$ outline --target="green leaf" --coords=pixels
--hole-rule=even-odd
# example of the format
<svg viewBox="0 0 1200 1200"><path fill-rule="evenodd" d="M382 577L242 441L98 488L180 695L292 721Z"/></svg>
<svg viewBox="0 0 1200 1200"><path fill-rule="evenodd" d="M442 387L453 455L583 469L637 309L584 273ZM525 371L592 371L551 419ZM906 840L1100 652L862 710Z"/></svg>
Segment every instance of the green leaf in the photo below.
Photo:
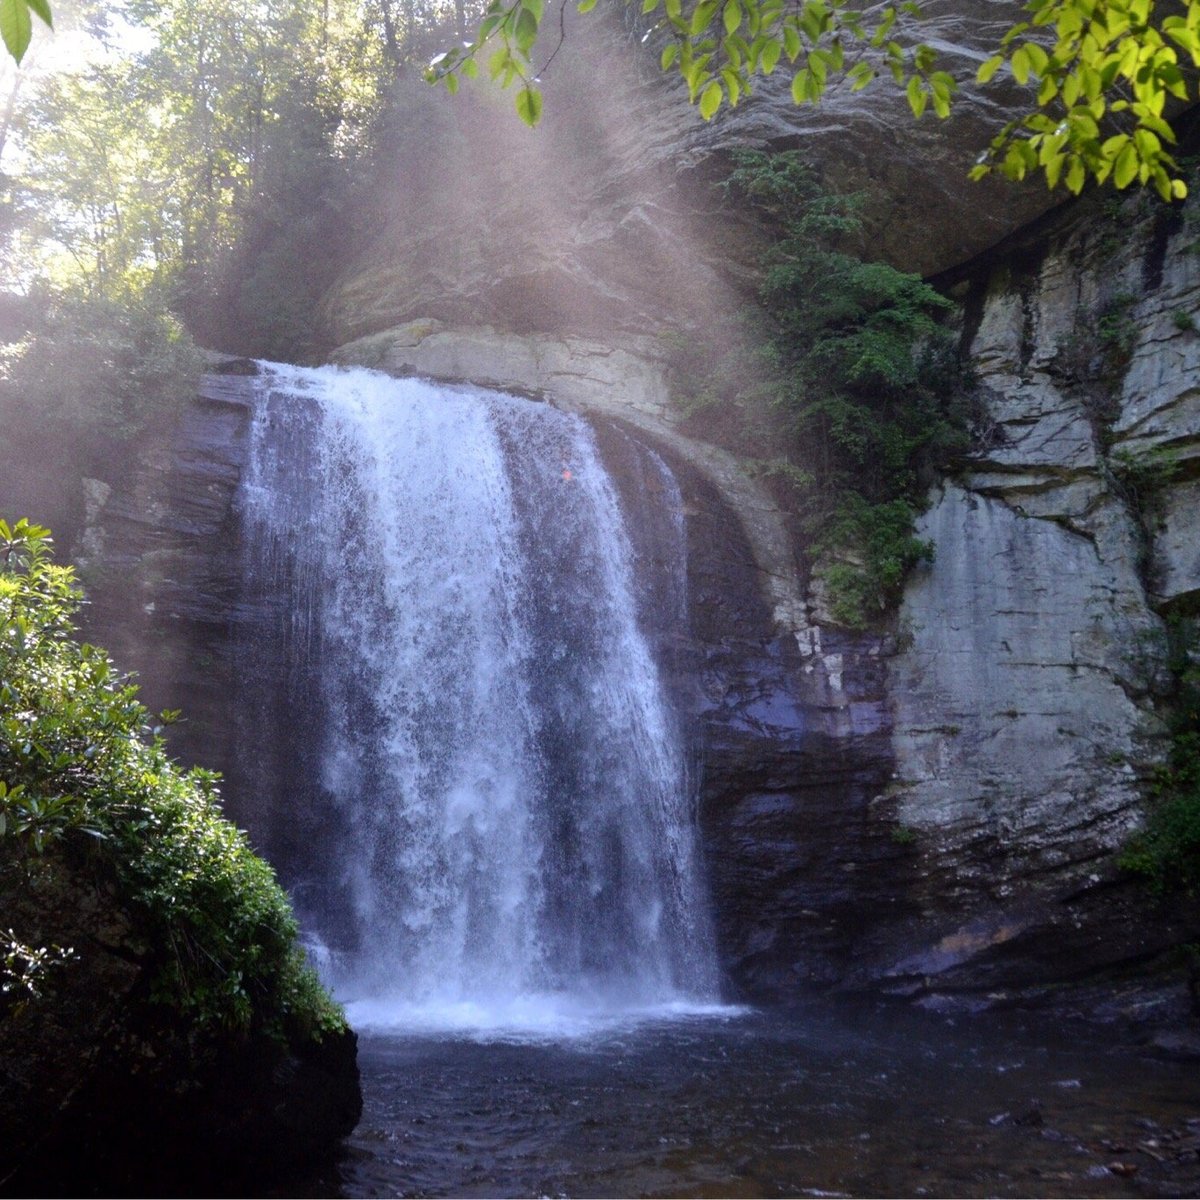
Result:
<svg viewBox="0 0 1200 1200"><path fill-rule="evenodd" d="M1048 158L1044 165L1044 169L1048 187L1053 190L1058 184L1065 161L1065 157L1059 153Z"/></svg>
<svg viewBox="0 0 1200 1200"><path fill-rule="evenodd" d="M981 85L988 83L1004 63L1004 55L996 54L984 62L977 71L976 82Z"/></svg>
<svg viewBox="0 0 1200 1200"><path fill-rule="evenodd" d="M706 120L711 119L718 109L723 97L722 88L717 81L713 80L706 86L701 94L699 104L700 115Z"/></svg>
<svg viewBox="0 0 1200 1200"><path fill-rule="evenodd" d="M703 0L694 10L690 26L690 34L694 38L705 31L711 23L718 6L715 0Z"/></svg>
<svg viewBox="0 0 1200 1200"><path fill-rule="evenodd" d="M1129 185L1137 173L1139 164L1137 151L1132 143L1127 143L1117 157L1113 170L1113 182L1118 189L1123 189Z"/></svg>
<svg viewBox="0 0 1200 1200"><path fill-rule="evenodd" d="M1038 44L1031 42L1026 42L1022 48L1031 66L1032 70L1040 76L1045 72L1049 59L1045 50Z"/></svg>
<svg viewBox="0 0 1200 1200"><path fill-rule="evenodd" d="M924 112L928 102L928 97L922 82L918 76L912 76L909 80L906 91L908 101L915 117L919 118Z"/></svg>
<svg viewBox="0 0 1200 1200"><path fill-rule="evenodd" d="M0 36L14 60L19 63L28 47L32 34L32 25L29 8L25 0L0 0Z"/></svg>
<svg viewBox="0 0 1200 1200"><path fill-rule="evenodd" d="M596 6L597 0L579 0L577 7L577 12L584 14L591 12Z"/></svg>
<svg viewBox="0 0 1200 1200"><path fill-rule="evenodd" d="M782 47L779 41L774 39L766 42L762 51L761 65L764 75L770 75L776 67L782 52Z"/></svg>
<svg viewBox="0 0 1200 1200"><path fill-rule="evenodd" d="M515 38L518 48L527 60L529 59L533 46L537 39L539 30L539 19L529 7L522 7L517 16Z"/></svg>
<svg viewBox="0 0 1200 1200"><path fill-rule="evenodd" d="M735 107L740 102L744 85L737 72L727 67L721 69L721 76L723 80L730 105Z"/></svg>
<svg viewBox="0 0 1200 1200"><path fill-rule="evenodd" d="M1086 177L1085 167L1078 155L1072 155L1067 171L1066 184L1068 190L1077 195L1082 191Z"/></svg>
<svg viewBox="0 0 1200 1200"><path fill-rule="evenodd" d="M525 124L534 128L542 118L543 100L541 93L533 87L526 85L517 92L515 102L518 115Z"/></svg>
<svg viewBox="0 0 1200 1200"><path fill-rule="evenodd" d="M1010 62L1010 69L1017 82L1023 85L1027 83L1030 75L1031 65L1028 53L1028 44L1024 44L1013 52Z"/></svg>
<svg viewBox="0 0 1200 1200"><path fill-rule="evenodd" d="M48 0L27 0L28 6L48 27L53 28L53 23L51 11Z"/></svg>
<svg viewBox="0 0 1200 1200"><path fill-rule="evenodd" d="M875 77L875 73L872 67L866 62L860 62L851 69L848 75L851 81L851 93L860 91L871 83Z"/></svg>

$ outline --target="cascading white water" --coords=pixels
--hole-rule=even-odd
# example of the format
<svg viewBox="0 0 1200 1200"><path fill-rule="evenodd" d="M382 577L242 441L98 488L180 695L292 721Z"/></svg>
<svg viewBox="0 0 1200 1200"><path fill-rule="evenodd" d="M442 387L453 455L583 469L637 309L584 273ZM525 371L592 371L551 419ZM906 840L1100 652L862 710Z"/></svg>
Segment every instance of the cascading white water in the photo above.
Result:
<svg viewBox="0 0 1200 1200"><path fill-rule="evenodd" d="M549 1014L613 1012L716 1001L716 975L681 731L640 623L632 551L616 495L584 421L543 404L501 394L331 368L312 370L264 364L242 499L249 568L279 604L296 695L307 692L318 709L315 788L337 808L337 833L310 854L335 881L341 911L303 913L331 949L331 981L360 1021L537 1022Z"/></svg>

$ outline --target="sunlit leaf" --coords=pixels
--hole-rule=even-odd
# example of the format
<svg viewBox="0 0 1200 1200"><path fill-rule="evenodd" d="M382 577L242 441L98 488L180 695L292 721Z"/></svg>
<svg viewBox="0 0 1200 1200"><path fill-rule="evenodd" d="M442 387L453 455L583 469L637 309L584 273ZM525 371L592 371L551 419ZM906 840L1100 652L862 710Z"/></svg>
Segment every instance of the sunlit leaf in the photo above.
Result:
<svg viewBox="0 0 1200 1200"><path fill-rule="evenodd" d="M0 0L0 36L13 59L19 63L27 50L32 34L32 25L29 7L25 0Z"/></svg>
<svg viewBox="0 0 1200 1200"><path fill-rule="evenodd" d="M721 85L715 80L707 84L701 94L699 102L699 110L702 117L706 120L711 119L718 109L722 101L723 95Z"/></svg>
<svg viewBox="0 0 1200 1200"><path fill-rule="evenodd" d="M529 86L520 89L516 95L515 102L518 115L524 123L531 127L536 126L541 118L543 106L543 98L539 90Z"/></svg>

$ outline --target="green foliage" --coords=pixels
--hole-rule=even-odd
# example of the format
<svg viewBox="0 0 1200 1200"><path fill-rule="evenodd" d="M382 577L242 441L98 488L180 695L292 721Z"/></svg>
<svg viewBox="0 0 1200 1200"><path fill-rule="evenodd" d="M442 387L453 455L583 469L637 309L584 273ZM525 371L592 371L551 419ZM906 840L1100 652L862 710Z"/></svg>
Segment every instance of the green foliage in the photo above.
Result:
<svg viewBox="0 0 1200 1200"><path fill-rule="evenodd" d="M1096 323L1095 333L1096 339L1110 357L1119 361L1127 360L1136 343L1138 328L1130 313L1137 297L1122 291L1111 298L1103 308Z"/></svg>
<svg viewBox="0 0 1200 1200"><path fill-rule="evenodd" d="M18 64L22 60L32 38L32 15L36 15L48 27L53 26L48 0L0 0L0 35L8 52Z"/></svg>
<svg viewBox="0 0 1200 1200"><path fill-rule="evenodd" d="M1149 532L1149 528L1160 515L1161 504L1166 491L1179 476L1181 464L1178 454L1170 449L1161 447L1139 454L1123 451L1114 452L1109 461L1113 475L1125 498Z"/></svg>
<svg viewBox="0 0 1200 1200"><path fill-rule="evenodd" d="M854 556L852 561L833 561L819 570L829 596L830 613L838 623L851 628L862 628L883 615L898 599L908 572L919 562L933 560L933 544L918 538L913 534L914 507L907 499L871 504L858 492L847 491L831 520L826 525L814 548L834 556L848 552Z"/></svg>
<svg viewBox="0 0 1200 1200"><path fill-rule="evenodd" d="M1031 0L1024 6L1029 18L1013 26L1003 37L999 52L980 67L977 79L986 83L1005 63L1016 81L1036 94L1037 109L1006 124L993 140L984 161L971 172L975 178L997 168L1013 180L1041 171L1052 188L1061 181L1077 195L1088 180L1110 181L1118 188L1152 184L1165 200L1184 198L1188 189L1168 149L1177 139L1163 115L1168 98L1186 101L1194 97L1185 70L1200 65L1200 3L1156 6L1152 0Z"/></svg>
<svg viewBox="0 0 1200 1200"><path fill-rule="evenodd" d="M42 296L30 330L21 342L7 347L0 358L0 395L10 436L15 428L40 438L127 440L137 435L159 415L175 413L194 394L202 363L191 339L154 295L142 294L115 300L100 295L63 293Z"/></svg>
<svg viewBox="0 0 1200 1200"><path fill-rule="evenodd" d="M21 266L19 285L33 273L53 286L121 300L150 291L160 305L190 320L228 280L251 214L283 202L295 178L323 179L332 164L347 164L363 151L388 75L382 44L356 0L330 0L319 6L296 0L249 8L229 0L127 0L121 14L140 34L135 51L115 43L80 68L32 76L13 98L12 130L20 149L9 185L16 220L11 261ZM307 258L322 260L337 214L319 188L306 188L292 211L326 216L307 251Z"/></svg>
<svg viewBox="0 0 1200 1200"><path fill-rule="evenodd" d="M738 152L726 188L734 202L760 215L770 235L760 265L759 307L711 338L706 352L681 346L675 383L686 410L702 411L705 436L722 436L740 451L763 451L762 472L798 516L802 534L816 556L833 615L843 624L858 629L877 620L896 599L907 571L933 551L913 534L913 520L928 482L927 468L965 446L965 416L950 403L961 385L954 346L937 322L953 306L918 278L861 258L849 249L861 231L860 198L827 194L799 153Z"/></svg>
<svg viewBox="0 0 1200 1200"><path fill-rule="evenodd" d="M71 570L51 563L48 532L23 520L11 527L0 520L0 843L0 863L45 854L54 844L91 846L90 853L114 871L122 898L141 916L152 951L153 998L186 1014L199 1030L263 1031L274 1037L317 1037L343 1027L343 1016L321 988L296 941L298 927L270 868L250 851L246 838L220 815L214 774L198 769L182 772L168 759L159 726L150 726L135 691L100 649L74 642L72 620L81 598ZM32 958L19 946L3 977L18 987L18 959L36 965L54 950L36 950Z"/></svg>
<svg viewBox="0 0 1200 1200"><path fill-rule="evenodd" d="M53 971L75 959L77 955L72 947L30 945L18 938L12 929L2 929L0 933L0 1012L19 1013L26 1005L42 996Z"/></svg>
<svg viewBox="0 0 1200 1200"><path fill-rule="evenodd" d="M1052 189L1061 183L1077 194L1089 179L1121 187L1151 184L1167 200L1182 198L1188 190L1169 148L1177 138L1163 115L1168 98L1195 100L1198 91L1186 71L1200 65L1200 0L1170 6L1154 0L1027 0L1023 19L1004 32L996 52L976 71L976 84L989 84L1002 69L1028 94L1029 110L1003 126L970 173L976 179L996 170L1014 181L1041 172ZM724 103L734 106L751 93L756 79L782 69L790 74L793 102L819 104L827 90L844 82L855 92L882 76L902 89L915 118L930 108L944 119L962 82L938 67L936 50L911 36L923 13L914 1L869 6L849 0L641 0L640 11L650 24L645 37L661 45L660 68L679 73L703 119L712 119ZM474 79L483 60L491 78L505 87L518 84L517 111L526 124L536 125L542 110L535 83L548 65L535 66L534 55L543 17L544 0L491 0L473 38L437 54L425 76L455 92L460 76ZM592 11L598 0L577 0L579 12Z"/></svg>
<svg viewBox="0 0 1200 1200"><path fill-rule="evenodd" d="M1194 895L1200 888L1200 627L1195 619L1176 618L1168 623L1168 666L1176 682L1175 704L1170 726L1171 744L1166 764L1156 772L1150 787L1152 806L1146 826L1130 843L1121 857L1122 867L1146 878L1154 889L1162 893L1181 890Z"/></svg>

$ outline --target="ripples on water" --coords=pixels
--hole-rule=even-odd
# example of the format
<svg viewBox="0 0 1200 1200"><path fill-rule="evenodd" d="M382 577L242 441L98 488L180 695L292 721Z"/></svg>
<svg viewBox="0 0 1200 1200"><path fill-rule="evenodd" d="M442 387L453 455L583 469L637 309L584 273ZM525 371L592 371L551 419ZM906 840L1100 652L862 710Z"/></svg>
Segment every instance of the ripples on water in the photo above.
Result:
<svg viewBox="0 0 1200 1200"><path fill-rule="evenodd" d="M1147 1158L1106 1148L1134 1136L1147 1117L1168 1127L1200 1114L1200 1080L1193 1069L1137 1059L1076 1037L1047 1047L1015 1024L958 1021L860 1006L769 1014L739 1011L642 1015L637 1021L599 1020L532 1031L519 1013L507 1028L461 1013L458 1032L365 1032L359 1045L367 1110L336 1171L306 1185L310 1193L355 1196L817 1196L825 1195L1110 1196L1147 1194L1104 1168L1115 1157L1150 1163Z"/></svg>

